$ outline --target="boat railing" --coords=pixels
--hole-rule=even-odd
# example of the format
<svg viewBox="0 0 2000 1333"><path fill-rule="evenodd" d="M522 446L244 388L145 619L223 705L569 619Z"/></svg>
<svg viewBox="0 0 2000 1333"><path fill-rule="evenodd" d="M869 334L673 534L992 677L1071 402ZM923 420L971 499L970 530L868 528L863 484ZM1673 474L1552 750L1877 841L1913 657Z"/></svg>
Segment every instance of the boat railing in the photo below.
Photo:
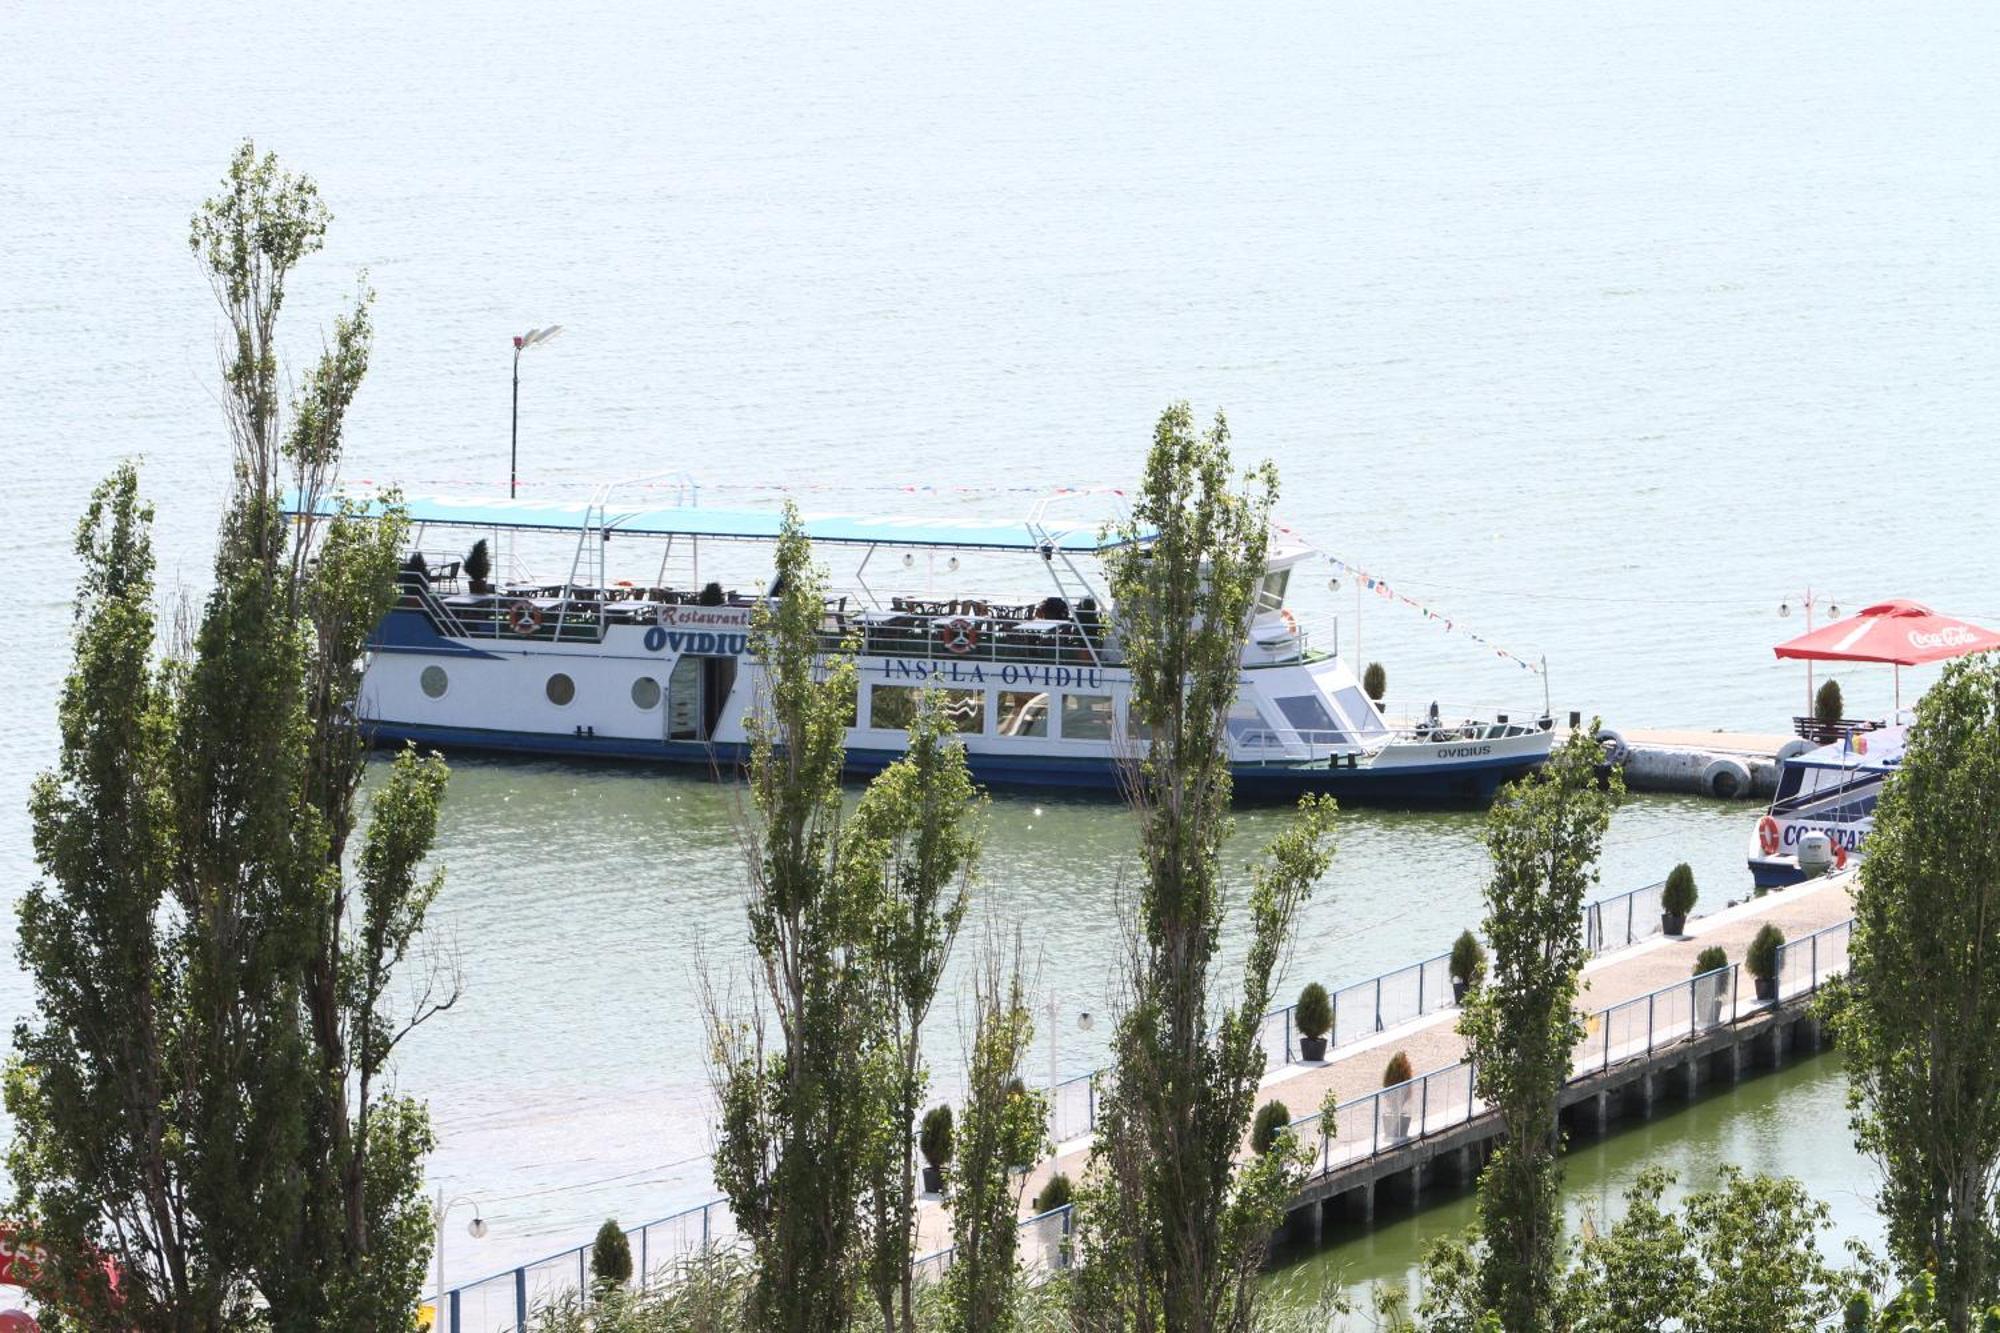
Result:
<svg viewBox="0 0 2000 1333"><path fill-rule="evenodd" d="M1553 721L1540 709L1519 710L1492 705L1447 701L1388 701L1376 705L1387 728L1396 739L1411 739L1432 743L1492 740L1550 730Z"/></svg>

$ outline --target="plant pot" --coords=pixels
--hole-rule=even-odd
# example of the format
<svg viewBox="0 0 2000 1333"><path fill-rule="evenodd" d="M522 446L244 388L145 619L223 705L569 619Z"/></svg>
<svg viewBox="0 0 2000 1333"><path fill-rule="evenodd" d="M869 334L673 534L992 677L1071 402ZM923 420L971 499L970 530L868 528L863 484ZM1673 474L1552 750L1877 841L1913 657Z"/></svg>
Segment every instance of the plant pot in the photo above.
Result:
<svg viewBox="0 0 2000 1333"><path fill-rule="evenodd" d="M1469 984L1454 977L1451 981L1454 1005L1461 1006L1469 989Z"/></svg>
<svg viewBox="0 0 2000 1333"><path fill-rule="evenodd" d="M1756 977L1754 981L1756 999L1760 1002L1774 1002L1778 998L1777 991L1777 982L1775 977Z"/></svg>
<svg viewBox="0 0 2000 1333"><path fill-rule="evenodd" d="M1709 998L1707 1024L1711 1027L1718 1026L1721 1022L1723 996L1719 990Z"/></svg>
<svg viewBox="0 0 2000 1333"><path fill-rule="evenodd" d="M1328 1038L1324 1036L1301 1036L1299 1040L1300 1060L1307 1062L1320 1062L1325 1060L1328 1043Z"/></svg>
<svg viewBox="0 0 2000 1333"><path fill-rule="evenodd" d="M1399 1141L1409 1138L1411 1134L1412 1118L1411 1114L1406 1111L1388 1114L1385 1118L1390 1137Z"/></svg>
<svg viewBox="0 0 2000 1333"><path fill-rule="evenodd" d="M1679 937L1683 934L1686 921L1686 915L1663 912L1661 917L1662 933L1670 937Z"/></svg>
<svg viewBox="0 0 2000 1333"><path fill-rule="evenodd" d="M943 1180L943 1172L941 1168L925 1164L922 1169L923 1191L928 1194L942 1194L944 1185Z"/></svg>

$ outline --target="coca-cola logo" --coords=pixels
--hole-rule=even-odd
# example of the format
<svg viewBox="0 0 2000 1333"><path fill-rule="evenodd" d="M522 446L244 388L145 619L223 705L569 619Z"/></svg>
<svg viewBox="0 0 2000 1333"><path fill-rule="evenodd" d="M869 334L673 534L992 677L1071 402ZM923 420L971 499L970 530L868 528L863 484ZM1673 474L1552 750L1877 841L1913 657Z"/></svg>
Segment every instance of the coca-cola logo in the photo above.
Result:
<svg viewBox="0 0 2000 1333"><path fill-rule="evenodd" d="M1936 631L1909 630L1906 636L1913 647L1928 649L1965 647L1976 642L1976 636L1970 628L1962 626L1949 626Z"/></svg>

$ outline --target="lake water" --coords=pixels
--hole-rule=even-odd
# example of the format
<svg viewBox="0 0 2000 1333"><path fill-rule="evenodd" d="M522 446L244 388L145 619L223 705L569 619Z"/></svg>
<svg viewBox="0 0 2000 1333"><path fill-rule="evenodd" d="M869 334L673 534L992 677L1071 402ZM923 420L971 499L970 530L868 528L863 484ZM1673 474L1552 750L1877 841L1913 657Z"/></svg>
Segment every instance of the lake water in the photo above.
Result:
<svg viewBox="0 0 2000 1333"><path fill-rule="evenodd" d="M162 573L199 594L226 475L210 297L186 249L186 220L246 133L317 177L337 216L327 250L294 283L286 344L301 363L363 266L379 295L377 356L351 424L349 475L424 489L505 483L510 334L555 321L569 331L523 363L524 493L565 495L603 477L685 469L721 504L790 488L809 504L1015 515L1049 485L1131 484L1159 409L1174 397L1228 409L1242 456L1277 460L1290 523L1412 598L1549 669L1552 700L1627 725L1782 728L1804 681L1769 655L1806 587L1849 609L1895 594L1996 621L2000 244L1991 60L2000 14L1972 5L1487 3L1317 7L623 5L53 5L0 7L0 331L0 540L13 606L0 646L0 890L11 898L33 876L21 801L50 758L73 572L67 535L93 481L134 454L160 507ZM600 769L461 764L439 848L452 877L437 917L466 962L466 1001L408 1045L399 1076L437 1112L440 1181L486 1199L493 1235L451 1244L455 1278L580 1240L609 1212L634 1222L705 1194L706 1107L689 959L702 948L723 967L741 950L730 794L696 780ZM1057 999L1064 1071L1091 1061L1068 1015L1103 998L1130 824L1104 805L998 799L980 913L1025 926ZM1475 916L1481 865L1472 818L1354 815L1288 981L1354 978L1437 949ZM1307 590L1300 609L1389 667L1393 693L1540 706L1540 680L1402 604L1370 601L1357 620L1349 588ZM1715 899L1741 890L1742 810L1646 800L1618 819L1605 884L1636 885L1689 858ZM1885 671L1842 672L1857 712L1887 707ZM0 1012L26 1008L26 985L0 968ZM943 1064L960 1041L950 1012L932 1035Z"/></svg>

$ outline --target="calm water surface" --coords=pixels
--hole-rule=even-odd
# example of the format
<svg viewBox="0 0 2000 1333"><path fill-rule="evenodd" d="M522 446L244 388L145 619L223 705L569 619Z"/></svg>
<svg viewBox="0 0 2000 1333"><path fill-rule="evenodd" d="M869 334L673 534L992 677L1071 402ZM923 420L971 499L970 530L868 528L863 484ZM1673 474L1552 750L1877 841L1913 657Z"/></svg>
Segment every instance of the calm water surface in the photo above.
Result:
<svg viewBox="0 0 2000 1333"><path fill-rule="evenodd" d="M564 495L597 478L683 468L720 504L789 486L809 502L1017 515L1047 485L1130 482L1165 401L1227 406L1241 452L1278 461L1294 526L1522 656L1549 658L1553 699L1627 725L1780 727L1803 682L1770 659L1778 603L1810 585L1848 607L1893 594L1996 620L2000 269L1992 9L1959 5L1490 3L1164 10L1154 5L535 5L63 5L0 6L1 542L12 611L0 640L0 894L32 877L22 798L50 757L73 571L67 535L92 483L122 456L143 458L167 577L199 596L227 466L215 396L215 315L185 246L186 219L245 133L317 175L337 222L287 303L289 351L302 361L363 266L379 296L377 357L351 426L349 475L421 488L505 481L508 335L554 321L570 330L523 366L525 493ZM606 1213L632 1221L705 1195L706 1113L691 960L739 957L741 884L726 788L622 770L472 763L458 766L439 852L452 877L437 916L465 963L466 1000L404 1050L399 1078L436 1109L441 1183L486 1198L493 1235L452 1246L456 1277L580 1239ZM1472 818L1354 815L1287 982L1356 977L1438 948L1475 915L1481 868ZM1106 806L998 798L980 913L1025 926L1061 1015L1103 1001L1131 826ZM1389 665L1394 693L1539 706L1540 681L1406 608L1308 592L1301 609ZM1716 898L1740 889L1741 810L1646 800L1618 818L1605 882L1626 888L1689 858ZM1862 710L1887 705L1885 675L1844 676ZM1094 1054L1066 1020L1054 1060L1067 1073ZM954 1066L961 1036L947 1011L932 1034L940 1066ZM0 968L0 1012L25 1011L23 978ZM1245 854L1270 815L1244 817Z"/></svg>

